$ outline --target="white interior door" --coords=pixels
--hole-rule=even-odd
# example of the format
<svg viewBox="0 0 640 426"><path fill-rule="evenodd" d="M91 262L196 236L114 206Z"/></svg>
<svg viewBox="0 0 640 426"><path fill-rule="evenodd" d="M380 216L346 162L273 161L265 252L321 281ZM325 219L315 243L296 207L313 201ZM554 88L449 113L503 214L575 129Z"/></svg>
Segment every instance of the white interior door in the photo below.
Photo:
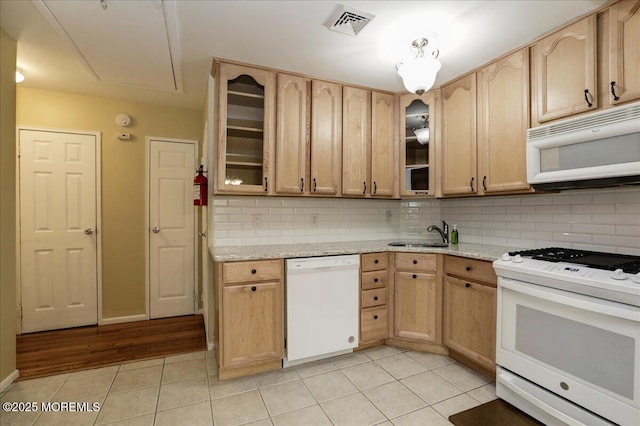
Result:
<svg viewBox="0 0 640 426"><path fill-rule="evenodd" d="M22 332L30 332L88 325L97 323L97 249L96 228L97 224L96 191L96 135L19 129L20 155L20 251L22 322Z"/></svg>
<svg viewBox="0 0 640 426"><path fill-rule="evenodd" d="M151 139L149 143L149 296L149 318L156 318L194 314L195 270L195 239L193 195L193 178L195 174L196 143L159 140Z"/></svg>

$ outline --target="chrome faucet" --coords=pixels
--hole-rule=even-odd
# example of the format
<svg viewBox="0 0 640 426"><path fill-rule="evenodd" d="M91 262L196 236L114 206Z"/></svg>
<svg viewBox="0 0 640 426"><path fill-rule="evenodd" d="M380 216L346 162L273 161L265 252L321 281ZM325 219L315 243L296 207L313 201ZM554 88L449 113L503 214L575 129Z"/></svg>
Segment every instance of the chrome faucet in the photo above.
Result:
<svg viewBox="0 0 640 426"><path fill-rule="evenodd" d="M430 232L436 231L440 234L442 238L444 243L449 243L449 228L448 224L444 221L442 221L443 225L442 229L434 225L431 225L427 227L427 231Z"/></svg>

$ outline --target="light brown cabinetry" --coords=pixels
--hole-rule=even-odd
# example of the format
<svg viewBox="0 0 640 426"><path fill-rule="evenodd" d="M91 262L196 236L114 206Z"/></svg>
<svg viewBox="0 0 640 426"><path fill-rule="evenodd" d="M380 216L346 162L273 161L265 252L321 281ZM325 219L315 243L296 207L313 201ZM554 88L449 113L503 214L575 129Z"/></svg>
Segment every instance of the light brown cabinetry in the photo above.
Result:
<svg viewBox="0 0 640 426"><path fill-rule="evenodd" d="M308 79L301 77L279 73L277 77L277 110L276 115L277 121L275 156L275 193L280 194L304 194L308 185L305 181L307 170L308 143L309 139L308 130L309 111L307 91Z"/></svg>
<svg viewBox="0 0 640 426"><path fill-rule="evenodd" d="M360 316L360 346L367 346L381 343L387 337L388 321L387 296L388 296L388 265L389 253L368 253L361 255L361 277Z"/></svg>
<svg viewBox="0 0 640 426"><path fill-rule="evenodd" d="M496 315L496 292L497 278L490 262L463 258L448 255L445 260L444 332L445 338L445 344L450 348L450 356L477 369L490 377L495 375Z"/></svg>
<svg viewBox="0 0 640 426"><path fill-rule="evenodd" d="M364 89L343 86L343 113L342 122L343 126L342 153L342 195L354 197L377 197L385 198L397 196L396 184L397 180L397 152L394 142L394 121L395 101L393 95L369 91Z"/></svg>
<svg viewBox="0 0 640 426"><path fill-rule="evenodd" d="M310 194L335 196L340 193L341 175L342 121L342 85L321 81L313 80L311 84L311 120L310 189Z"/></svg>
<svg viewBox="0 0 640 426"><path fill-rule="evenodd" d="M419 253L395 253L395 257L393 288L394 307L393 328L394 337L415 342L438 344L442 343L441 328L441 319L442 287L437 271L438 255Z"/></svg>
<svg viewBox="0 0 640 426"><path fill-rule="evenodd" d="M478 190L477 175L476 105L476 74L472 73L447 85L442 88L441 115L442 128L440 149L441 175L441 194L447 196L476 194Z"/></svg>
<svg viewBox="0 0 640 426"><path fill-rule="evenodd" d="M529 57L526 49L522 49L483 68L477 72L477 106L478 192L482 194L511 191L521 191L529 189L526 172L526 132L529 127L530 110L529 105Z"/></svg>
<svg viewBox="0 0 640 426"><path fill-rule="evenodd" d="M407 94L399 96L400 124L400 197L435 195L435 148L436 94L434 90L421 95ZM414 131L421 128L428 128L428 139L419 142Z"/></svg>
<svg viewBox="0 0 640 426"><path fill-rule="evenodd" d="M217 128L217 140L215 145L217 170L215 176L215 193L241 193L258 195L268 193L272 171L271 166L275 134L275 92L276 82L274 73L266 70L224 63L215 63L214 68L217 97L217 106L215 113Z"/></svg>
<svg viewBox="0 0 640 426"><path fill-rule="evenodd" d="M221 380L280 368L284 352L284 319L283 260L265 260L263 261L229 262L215 264L216 290L215 306L216 316L216 354L219 367L219 376Z"/></svg>
<svg viewBox="0 0 640 426"><path fill-rule="evenodd" d="M531 47L532 72L533 110L535 116L534 123L542 123L591 110L597 107L597 94L596 15L593 14L541 39Z"/></svg>
<svg viewBox="0 0 640 426"><path fill-rule="evenodd" d="M609 104L616 104L633 100L640 99L640 0L624 0L612 5L608 10L608 63L607 96Z"/></svg>

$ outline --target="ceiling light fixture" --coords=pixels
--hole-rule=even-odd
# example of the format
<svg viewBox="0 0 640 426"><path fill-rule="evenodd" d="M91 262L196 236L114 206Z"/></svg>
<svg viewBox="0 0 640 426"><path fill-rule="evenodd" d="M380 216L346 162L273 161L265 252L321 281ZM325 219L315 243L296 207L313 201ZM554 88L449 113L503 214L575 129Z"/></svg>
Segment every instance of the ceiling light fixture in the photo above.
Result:
<svg viewBox="0 0 640 426"><path fill-rule="evenodd" d="M21 69L17 67L15 77L15 82L18 83L22 83L25 79L24 74L23 74Z"/></svg>
<svg viewBox="0 0 640 426"><path fill-rule="evenodd" d="M430 138L430 131L428 125L428 115L424 115L419 118L422 122L422 127L420 128L414 129L414 133L419 144L424 145L428 143Z"/></svg>
<svg viewBox="0 0 640 426"><path fill-rule="evenodd" d="M437 72L441 69L441 63L437 60L439 53L439 49L429 47L429 40L425 38L413 40L410 50L414 52L416 57L407 62L396 65L397 72L403 80L405 88L410 92L420 95L429 90L435 82Z"/></svg>

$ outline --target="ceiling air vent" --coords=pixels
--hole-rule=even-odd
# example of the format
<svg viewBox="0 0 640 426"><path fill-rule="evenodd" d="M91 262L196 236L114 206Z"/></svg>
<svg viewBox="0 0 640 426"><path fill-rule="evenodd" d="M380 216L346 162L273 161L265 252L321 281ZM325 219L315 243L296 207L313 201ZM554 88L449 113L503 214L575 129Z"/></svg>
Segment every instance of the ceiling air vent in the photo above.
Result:
<svg viewBox="0 0 640 426"><path fill-rule="evenodd" d="M352 8L348 8L342 5L339 5L334 13L327 22L327 26L330 30L353 36L357 35L375 16Z"/></svg>

